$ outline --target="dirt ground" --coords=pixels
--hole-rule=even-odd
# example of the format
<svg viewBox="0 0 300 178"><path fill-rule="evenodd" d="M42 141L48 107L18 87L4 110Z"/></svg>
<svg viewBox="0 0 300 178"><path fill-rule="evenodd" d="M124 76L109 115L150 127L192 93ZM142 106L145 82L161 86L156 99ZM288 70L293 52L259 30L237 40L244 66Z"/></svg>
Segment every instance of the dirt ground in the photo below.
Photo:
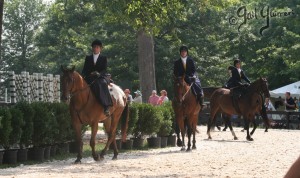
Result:
<svg viewBox="0 0 300 178"><path fill-rule="evenodd" d="M185 177L189 178L208 177L218 177L231 178L236 177L281 178L284 176L291 165L300 156L300 130L269 130L268 134L261 129L257 129L253 137L254 141L250 142L246 140L246 133L241 132L241 128L234 128L239 140L234 140L229 131L225 132L218 131L212 132L212 140L207 140L206 127L201 126L197 129L201 132L197 134L197 149L190 152L180 151L180 147L170 147L161 149L157 149L138 151L129 151L124 153L120 153L116 161L111 160L112 154L106 155L105 160L96 163L91 157L82 159L82 164L73 164L75 158L62 161L45 162L41 164L21 166L14 168L0 169L0 177L21 178L43 177L60 178L64 177L68 178L101 177L105 178L134 177L152 178L161 177Z"/></svg>

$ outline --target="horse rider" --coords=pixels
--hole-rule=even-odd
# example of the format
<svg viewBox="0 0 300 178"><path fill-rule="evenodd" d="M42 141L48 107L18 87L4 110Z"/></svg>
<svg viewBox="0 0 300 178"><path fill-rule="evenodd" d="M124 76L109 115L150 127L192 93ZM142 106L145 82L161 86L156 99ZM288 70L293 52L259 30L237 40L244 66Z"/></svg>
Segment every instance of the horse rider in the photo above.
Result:
<svg viewBox="0 0 300 178"><path fill-rule="evenodd" d="M175 77L184 77L185 82L192 87L193 90L198 102L199 102L202 107L204 102L203 95L204 95L202 89L200 80L197 76L195 63L193 59L189 56L188 55L188 47L186 46L181 46L179 50L180 54L180 58L174 62L174 73Z"/></svg>
<svg viewBox="0 0 300 178"><path fill-rule="evenodd" d="M103 48L102 43L100 40L96 39L91 43L93 54L86 56L83 69L82 71L82 75L86 81L91 87L92 90L95 95L95 96L99 103L103 106L104 110L104 114L109 117L110 113L109 109L113 104L109 91L108 86L110 82L110 75L106 73L107 69L107 57L101 54L102 48Z"/></svg>
<svg viewBox="0 0 300 178"><path fill-rule="evenodd" d="M234 66L229 66L228 69L231 76L227 82L226 81L225 88L232 89L233 89L236 91L234 96L240 96L242 91L240 90L243 90L250 85L251 82L250 81L241 68L241 62L239 59L235 59L234 62ZM243 83L242 81L243 80L247 83Z"/></svg>

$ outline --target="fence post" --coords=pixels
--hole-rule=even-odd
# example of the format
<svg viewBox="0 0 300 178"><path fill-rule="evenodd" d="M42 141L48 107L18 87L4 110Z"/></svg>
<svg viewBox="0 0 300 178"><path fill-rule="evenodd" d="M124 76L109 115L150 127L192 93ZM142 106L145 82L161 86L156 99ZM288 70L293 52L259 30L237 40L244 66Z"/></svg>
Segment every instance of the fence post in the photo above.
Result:
<svg viewBox="0 0 300 178"><path fill-rule="evenodd" d="M55 75L56 87L55 85L56 90L54 90L56 98L55 97L55 101L60 102L60 75Z"/></svg>
<svg viewBox="0 0 300 178"><path fill-rule="evenodd" d="M28 102L29 101L27 88L28 86L28 82L26 77L26 73L28 72L21 72L22 82L22 87L21 92L22 90L22 96L24 100Z"/></svg>
<svg viewBox="0 0 300 178"><path fill-rule="evenodd" d="M43 74L42 73L38 73L38 101L43 101L44 97L43 86Z"/></svg>
<svg viewBox="0 0 300 178"><path fill-rule="evenodd" d="M47 74L47 78L49 85L48 94L49 98L49 102L53 102L54 101L53 94L53 75L51 74Z"/></svg>
<svg viewBox="0 0 300 178"><path fill-rule="evenodd" d="M15 79L15 75L14 71L10 71L9 74L9 79L10 89L11 103L14 104L16 103L16 88Z"/></svg>

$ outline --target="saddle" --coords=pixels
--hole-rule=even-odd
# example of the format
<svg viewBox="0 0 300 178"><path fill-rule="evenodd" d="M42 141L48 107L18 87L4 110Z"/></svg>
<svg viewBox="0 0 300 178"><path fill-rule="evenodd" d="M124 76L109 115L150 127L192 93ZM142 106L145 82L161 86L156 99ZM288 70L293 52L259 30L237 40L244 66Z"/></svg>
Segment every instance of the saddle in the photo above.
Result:
<svg viewBox="0 0 300 178"><path fill-rule="evenodd" d="M237 113L239 114L241 113L238 103L239 99L246 93L246 90L247 86L237 86L239 87L230 88L230 95L232 99L232 103Z"/></svg>

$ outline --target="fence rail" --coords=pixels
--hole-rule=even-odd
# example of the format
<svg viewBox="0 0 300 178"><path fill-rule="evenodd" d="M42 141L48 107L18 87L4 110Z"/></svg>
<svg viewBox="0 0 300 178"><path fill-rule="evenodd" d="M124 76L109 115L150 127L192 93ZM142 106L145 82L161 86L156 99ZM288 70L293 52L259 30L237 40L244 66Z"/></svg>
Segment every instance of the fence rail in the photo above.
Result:
<svg viewBox="0 0 300 178"><path fill-rule="evenodd" d="M34 73L31 75L27 72L21 72L21 74L15 74L15 72L11 70L8 74L9 86L8 91L9 89L8 96L10 100L9 102L6 98L4 102L9 103L13 104L16 103L20 101L26 101L30 103L35 101L56 102L60 102L60 76L58 75L53 76L53 74L48 74L45 76L41 73Z"/></svg>
<svg viewBox="0 0 300 178"><path fill-rule="evenodd" d="M300 112L294 111L267 111L267 114L278 115L279 115L278 120L271 120L271 128L288 129L300 129ZM210 115L210 110L211 109L207 108L203 110L199 115L198 123L202 125L206 125L209 119ZM243 127L244 123L243 119L239 118L235 119L232 119L233 124L239 126ZM256 119L256 122L259 124L263 123L263 121L259 115ZM217 118L217 122L221 123L224 121L220 118L221 117Z"/></svg>

